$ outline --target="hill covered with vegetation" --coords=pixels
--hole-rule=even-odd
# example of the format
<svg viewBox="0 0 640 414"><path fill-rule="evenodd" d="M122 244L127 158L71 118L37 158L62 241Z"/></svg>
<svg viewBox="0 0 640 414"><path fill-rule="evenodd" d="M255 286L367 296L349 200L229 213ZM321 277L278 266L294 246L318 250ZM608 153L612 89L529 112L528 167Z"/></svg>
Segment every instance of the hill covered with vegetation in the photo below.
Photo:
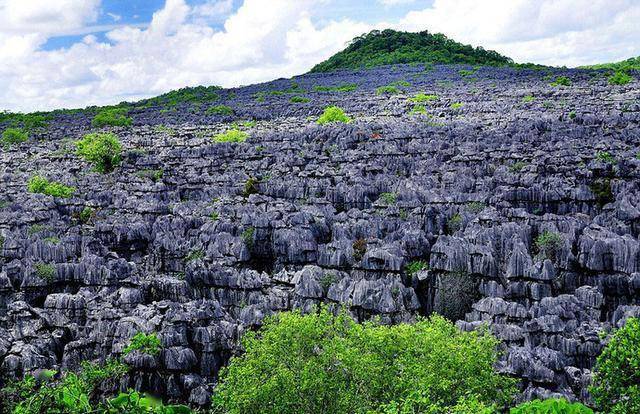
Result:
<svg viewBox="0 0 640 414"><path fill-rule="evenodd" d="M640 55L639 57L631 58L623 61L606 63L593 65L583 66L580 68L587 69L608 69L616 71L623 71L636 70L640 71Z"/></svg>
<svg viewBox="0 0 640 414"><path fill-rule="evenodd" d="M464 64L498 66L505 66L514 64L513 60L494 51L463 44L451 39L440 33L434 34L424 31L418 33L402 32L389 29L381 31L376 30L353 39L347 48L313 67L311 72L326 72L338 69L351 69L366 68L391 64L425 63L436 64Z"/></svg>

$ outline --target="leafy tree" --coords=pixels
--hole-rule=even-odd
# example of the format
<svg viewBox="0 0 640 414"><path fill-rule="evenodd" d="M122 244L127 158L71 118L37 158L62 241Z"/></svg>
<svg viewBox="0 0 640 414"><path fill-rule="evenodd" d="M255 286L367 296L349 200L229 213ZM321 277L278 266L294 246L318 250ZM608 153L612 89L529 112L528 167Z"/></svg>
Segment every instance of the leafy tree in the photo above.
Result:
<svg viewBox="0 0 640 414"><path fill-rule="evenodd" d="M498 341L486 332L461 332L451 323L439 316L419 320L414 324L387 326L375 322L357 323L344 311L334 315L324 306L319 311L304 315L297 311L280 313L267 319L261 331L246 333L242 341L246 353L232 359L227 367L222 370L219 384L213 397L214 412L299 414L312 413L444 413L457 407L474 406L489 412L489 407L501 407L508 402L513 391L513 380L497 374L492 367L497 358L496 347Z"/></svg>
<svg viewBox="0 0 640 414"><path fill-rule="evenodd" d="M603 412L610 414L640 413L640 319L632 318L627 320L626 325L615 332L601 354L597 359L594 371L593 385L591 389L591 393L599 409Z"/></svg>
<svg viewBox="0 0 640 414"><path fill-rule="evenodd" d="M94 167L98 172L105 173L111 172L114 168L120 164L121 158L122 146L116 135L112 133L92 133L84 136L83 139L76 143L77 154L86 161L94 165Z"/></svg>

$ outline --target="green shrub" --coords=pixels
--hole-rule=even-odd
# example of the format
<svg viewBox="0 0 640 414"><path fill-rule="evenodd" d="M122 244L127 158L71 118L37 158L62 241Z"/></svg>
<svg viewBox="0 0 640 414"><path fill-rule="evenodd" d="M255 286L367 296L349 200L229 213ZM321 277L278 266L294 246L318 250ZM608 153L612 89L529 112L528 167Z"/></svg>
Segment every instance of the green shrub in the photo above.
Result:
<svg viewBox="0 0 640 414"><path fill-rule="evenodd" d="M604 151L601 151L596 154L596 159L603 162L611 164L615 164L616 162L615 158L608 152Z"/></svg>
<svg viewBox="0 0 640 414"><path fill-rule="evenodd" d="M55 278L56 273L56 269L54 265L49 263L38 262L34 266L35 272L38 277L43 280L49 283L53 282Z"/></svg>
<svg viewBox="0 0 640 414"><path fill-rule="evenodd" d="M351 122L351 118L346 115L342 109L336 106L330 106L325 109L322 115L318 118L317 123L321 125L338 122L347 123Z"/></svg>
<svg viewBox="0 0 640 414"><path fill-rule="evenodd" d="M451 109L456 110L461 109L463 107L463 103L459 102L454 102L456 103L452 103L450 106Z"/></svg>
<svg viewBox="0 0 640 414"><path fill-rule="evenodd" d="M77 154L86 161L93 165L96 171L103 173L108 173L112 171L120 164L121 160L122 146L116 135L112 133L92 133L84 136L82 140L76 142Z"/></svg>
<svg viewBox="0 0 640 414"><path fill-rule="evenodd" d="M601 354L597 359L594 371L593 386L590 390L599 411L610 414L617 414L636 413L640 412L640 320L636 318L627 319L625 326L615 332Z"/></svg>
<svg viewBox="0 0 640 414"><path fill-rule="evenodd" d="M64 374L58 379L54 379L55 371L46 371L37 379L30 375L19 381L10 383L0 391L0 406L2 412L22 414L63 413L68 414L103 413L114 413L93 402L97 395L97 391L104 384L114 385L126 372L126 366L110 359L104 366L83 362L81 370L77 373L69 372Z"/></svg>
<svg viewBox="0 0 640 414"><path fill-rule="evenodd" d="M135 391L131 390L126 393L121 393L107 402L104 413L141 414L145 413L152 414L188 414L192 413L189 407L182 405L164 405L162 401L149 395L142 395Z"/></svg>
<svg viewBox="0 0 640 414"><path fill-rule="evenodd" d="M7 145L19 144L27 141L29 137L27 132L23 131L22 129L16 128L8 128L3 131L2 138L2 142Z"/></svg>
<svg viewBox="0 0 640 414"><path fill-rule="evenodd" d="M289 99L289 101L292 103L306 103L310 102L310 99L305 97L298 96L294 96Z"/></svg>
<svg viewBox="0 0 640 414"><path fill-rule="evenodd" d="M512 172L516 173L521 171L527 165L525 162L521 161L516 161L509 167L509 171Z"/></svg>
<svg viewBox="0 0 640 414"><path fill-rule="evenodd" d="M192 262L197 260L201 260L205 257L205 253L203 250L199 249L195 249L191 251L190 251L188 255L186 257L186 261L188 262Z"/></svg>
<svg viewBox="0 0 640 414"><path fill-rule="evenodd" d="M462 216L460 214L456 213L447 221L447 231L449 234L453 234L459 230L461 229L463 222Z"/></svg>
<svg viewBox="0 0 640 414"><path fill-rule="evenodd" d="M217 105L209 107L206 111L206 114L213 115L230 116L234 114L234 110L230 107L226 105Z"/></svg>
<svg viewBox="0 0 640 414"><path fill-rule="evenodd" d="M318 92L350 92L355 91L358 87L358 85L354 83L350 83L348 84L342 84L335 86L316 86L315 85L314 90Z"/></svg>
<svg viewBox="0 0 640 414"><path fill-rule="evenodd" d="M483 211L487 206L485 203L480 202L476 201L475 201L468 203L466 206L466 208L469 212L477 214Z"/></svg>
<svg viewBox="0 0 640 414"><path fill-rule="evenodd" d="M522 100L523 103L528 103L533 102L535 98L534 97L533 95L527 95L523 97Z"/></svg>
<svg viewBox="0 0 640 414"><path fill-rule="evenodd" d="M47 178L37 175L30 178L27 184L28 192L49 195L54 197L67 198L71 197L75 191L75 188L56 182L50 182Z"/></svg>
<svg viewBox="0 0 640 414"><path fill-rule="evenodd" d="M132 337L128 346L123 349L123 355L127 355L134 351L138 351L150 355L157 355L160 351L162 347L161 342L157 335L154 333L147 334L143 332L138 332Z"/></svg>
<svg viewBox="0 0 640 414"><path fill-rule="evenodd" d="M78 217L81 223L86 224L88 223L95 218L96 214L95 210L90 207L86 207L79 213Z"/></svg>
<svg viewBox="0 0 640 414"><path fill-rule="evenodd" d="M152 181L156 182L162 179L164 172L162 169L144 169L137 172L136 171L136 176L143 178L151 179Z"/></svg>
<svg viewBox="0 0 640 414"><path fill-rule="evenodd" d="M426 261L418 260L414 260L407 264L406 268L405 269L408 275L412 276L416 273L423 270L427 270L429 267L428 263Z"/></svg>
<svg viewBox="0 0 640 414"><path fill-rule="evenodd" d="M422 104L417 104L415 105L414 105L410 112L410 114L415 115L424 115L428 113L427 108Z"/></svg>
<svg viewBox="0 0 640 414"><path fill-rule="evenodd" d="M237 129L232 129L226 132L218 134L214 136L213 141L217 143L223 143L227 142L232 143L240 143L245 142L248 137L248 133L241 131Z"/></svg>
<svg viewBox="0 0 640 414"><path fill-rule="evenodd" d="M382 86L377 88L376 90L376 94L379 95L389 95L402 93L400 89L394 85L388 85L386 86Z"/></svg>
<svg viewBox="0 0 640 414"><path fill-rule="evenodd" d="M128 109L124 108L106 108L97 113L93 119L91 125L95 128L100 128L106 126L122 126L126 127L131 125L133 121L131 117L127 117Z"/></svg>
<svg viewBox="0 0 640 414"><path fill-rule="evenodd" d="M564 245L564 240L563 236L559 233L545 230L537 237L536 242L536 248L543 258L548 258L553 260L558 252Z"/></svg>
<svg viewBox="0 0 640 414"><path fill-rule="evenodd" d="M573 120L577 117L577 113L574 111L570 111L568 115L569 119Z"/></svg>
<svg viewBox="0 0 640 414"><path fill-rule="evenodd" d="M250 196L251 194L255 194L259 193L258 185L258 181L257 179L253 177L249 177L245 183L243 189L243 196L246 197Z"/></svg>
<svg viewBox="0 0 640 414"><path fill-rule="evenodd" d="M615 85L624 85L630 83L633 79L630 75L623 71L617 71L611 76L610 76L608 80L610 84Z"/></svg>
<svg viewBox="0 0 640 414"><path fill-rule="evenodd" d="M571 81L568 77L564 76L560 76L556 78L554 82L551 83L552 86L571 86Z"/></svg>
<svg viewBox="0 0 640 414"><path fill-rule="evenodd" d="M421 104L428 103L434 101L438 99L438 95L433 94L419 93L409 100L414 103L423 103Z"/></svg>
<svg viewBox="0 0 640 414"><path fill-rule="evenodd" d="M255 229L254 227L248 227L242 232L241 237L245 245L250 249L252 248L254 243Z"/></svg>
<svg viewBox="0 0 640 414"><path fill-rule="evenodd" d="M571 403L564 399L548 399L543 401L539 400L535 400L518 405L510 410L510 414L593 414L594 411L580 403Z"/></svg>
<svg viewBox="0 0 640 414"><path fill-rule="evenodd" d="M386 192L381 194L380 195L378 201L384 204L389 205L395 204L397 200L397 195L394 193Z"/></svg>
<svg viewBox="0 0 640 414"><path fill-rule="evenodd" d="M280 313L266 319L260 332L247 332L241 340L246 353L233 359L222 371L212 399L215 410L229 414L250 413L288 414L397 413L445 413L457 406L488 407L501 406L510 400L514 381L495 372L493 366L497 358L496 348L498 341L486 332L461 332L452 323L437 315L427 319L419 319L415 324L383 325L375 322L355 323L344 310L335 316L326 308L304 315L297 311Z"/></svg>

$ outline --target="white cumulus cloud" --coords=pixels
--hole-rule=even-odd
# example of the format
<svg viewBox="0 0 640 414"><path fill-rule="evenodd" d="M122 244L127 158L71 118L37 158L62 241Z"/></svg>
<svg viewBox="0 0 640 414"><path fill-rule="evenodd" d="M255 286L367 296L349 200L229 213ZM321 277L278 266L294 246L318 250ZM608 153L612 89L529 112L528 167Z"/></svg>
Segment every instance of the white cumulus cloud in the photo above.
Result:
<svg viewBox="0 0 640 414"><path fill-rule="evenodd" d="M187 85L210 84L233 86L300 74L344 47L351 38L371 30L391 27L404 30L442 32L459 41L497 50L522 62L574 65L621 59L640 54L640 1L629 0L435 0L429 5L416 1L412 12L393 22L363 22L356 11L348 16L335 15L327 17L326 11L345 0L246 0L234 11L232 0L208 0L191 6L184 0L167 0L148 23L94 27L103 6L98 0L0 0L0 108L23 111L113 103L155 95ZM54 50L43 50L42 46L51 37L66 34L87 35L70 47ZM366 7L389 7L407 0L379 0ZM106 32L104 38L92 34L98 30ZM320 10L325 12L320 20L314 17Z"/></svg>

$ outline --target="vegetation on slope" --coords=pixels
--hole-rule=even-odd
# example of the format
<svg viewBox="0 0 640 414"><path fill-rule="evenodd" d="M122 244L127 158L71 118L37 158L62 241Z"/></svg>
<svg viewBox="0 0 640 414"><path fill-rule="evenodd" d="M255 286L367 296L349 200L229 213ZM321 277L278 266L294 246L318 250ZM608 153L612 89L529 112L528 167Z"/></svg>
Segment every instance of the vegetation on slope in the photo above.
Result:
<svg viewBox="0 0 640 414"><path fill-rule="evenodd" d="M485 50L481 47L475 48L469 45L465 45L450 39L442 34L432 34L427 31L417 33L401 32L388 29L383 31L373 31L353 39L346 49L336 54L327 60L313 67L311 72L325 72L340 69L358 69L390 64L411 63L469 64L476 65L503 66L514 64L513 60L494 51Z"/></svg>
<svg viewBox="0 0 640 414"><path fill-rule="evenodd" d="M617 62L612 62L600 64L583 66L579 68L586 69L608 69L616 71L640 70L640 57L636 57L634 58L630 58L626 60Z"/></svg>

